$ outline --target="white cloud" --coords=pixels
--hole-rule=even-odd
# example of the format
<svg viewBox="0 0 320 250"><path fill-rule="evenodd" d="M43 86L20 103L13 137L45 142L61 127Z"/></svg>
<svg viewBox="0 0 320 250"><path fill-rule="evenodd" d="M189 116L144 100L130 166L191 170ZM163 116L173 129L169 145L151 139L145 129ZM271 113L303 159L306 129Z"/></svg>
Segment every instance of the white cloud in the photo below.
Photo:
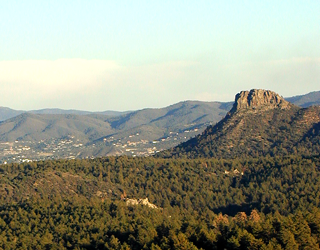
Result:
<svg viewBox="0 0 320 250"><path fill-rule="evenodd" d="M41 61L32 60L20 61L4 61L0 62L0 80L2 87L5 85L10 86L8 89L20 90L26 93L31 90L41 93L50 93L77 90L82 89L88 86L95 86L101 84L102 81L107 79L112 73L121 67L112 61L94 60L70 59L59 59L61 60L49 61L45 60Z"/></svg>
<svg viewBox="0 0 320 250"><path fill-rule="evenodd" d="M196 100L203 101L217 101L222 100L227 101L225 100L232 101L234 98L234 93L226 94L220 94L209 92L202 92L197 94L196 94L194 99Z"/></svg>
<svg viewBox="0 0 320 250"><path fill-rule="evenodd" d="M212 60L186 61L179 61L136 66L125 66L113 61L99 60L63 59L52 61L0 61L0 85L2 92L1 105L23 110L55 107L68 109L71 108L89 110L129 110L150 107L162 107L186 99L209 101L232 101L237 92L254 88L261 88L273 90L284 96L288 96L306 93L315 90L319 90L320 70L320 59L304 58L295 58L283 60L260 62L256 63L250 62L240 64L228 65L220 64Z"/></svg>
<svg viewBox="0 0 320 250"><path fill-rule="evenodd" d="M142 107L151 101L151 105L161 105L161 102L155 102L154 95L166 93L168 89L182 80L184 76L185 69L192 66L195 63L182 61L159 64L136 66L122 66L113 61L99 60L67 59L59 59L61 60L50 61L46 60L40 61L33 60L19 61L4 61L0 62L0 85L3 94L2 105L24 110L49 107L72 108L78 108L90 110L119 109L128 109Z"/></svg>

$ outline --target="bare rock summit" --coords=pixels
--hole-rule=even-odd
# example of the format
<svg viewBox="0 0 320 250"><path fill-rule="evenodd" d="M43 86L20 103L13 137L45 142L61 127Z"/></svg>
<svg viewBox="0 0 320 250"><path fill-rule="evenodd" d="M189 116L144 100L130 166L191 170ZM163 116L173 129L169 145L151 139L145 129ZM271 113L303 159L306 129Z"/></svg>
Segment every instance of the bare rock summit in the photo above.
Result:
<svg viewBox="0 0 320 250"><path fill-rule="evenodd" d="M259 109L259 110L263 109L270 110L268 109L279 108L284 109L288 108L291 104L282 97L276 93L272 91L268 90L257 89L253 89L249 91L242 91L236 95L235 100L233 107L230 112L233 113L241 110L245 110L252 109L252 110Z"/></svg>

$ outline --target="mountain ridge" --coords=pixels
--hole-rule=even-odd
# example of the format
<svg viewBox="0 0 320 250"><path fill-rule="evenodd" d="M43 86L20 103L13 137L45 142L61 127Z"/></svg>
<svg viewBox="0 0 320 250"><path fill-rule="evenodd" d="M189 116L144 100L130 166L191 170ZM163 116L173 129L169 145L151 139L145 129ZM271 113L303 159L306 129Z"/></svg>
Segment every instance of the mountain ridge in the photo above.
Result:
<svg viewBox="0 0 320 250"><path fill-rule="evenodd" d="M81 158L125 154L129 155L146 156L174 147L180 143L184 142L200 133L226 116L237 110L238 106L247 111L249 107L252 113L257 112L263 107L269 109L263 105L257 108L258 96L261 100L261 105L272 101L276 107L282 106L290 107L294 104L290 104L281 97L270 92L252 93L244 91L236 99L237 105L232 107L232 103L189 101L185 101L163 108L155 109L151 108L110 116L99 113L47 114L42 114L47 110L42 110L38 113L24 113L0 123L0 162L32 159L48 159L40 157L44 155L50 159L77 157ZM282 128L271 132L275 135L285 129L289 130L287 122L279 121L281 115L274 120L281 123ZM314 141L311 136L318 131L317 125L304 135L305 140ZM237 124L235 119L233 132L240 131L241 124ZM267 144L275 143L273 138L267 140ZM68 147L60 147L68 140ZM252 124L250 129L255 129ZM273 121L265 121L269 124ZM269 114L271 120L274 118ZM255 116L250 119L257 119ZM259 138L252 138L259 141ZM260 116L260 120L265 118ZM247 140L242 139L243 143Z"/></svg>
<svg viewBox="0 0 320 250"><path fill-rule="evenodd" d="M292 97L285 98L286 100L299 106L304 108L315 105L320 105L320 91L314 91L304 95L300 95Z"/></svg>
<svg viewBox="0 0 320 250"><path fill-rule="evenodd" d="M5 162L20 160L51 159L75 157L81 158L125 154L146 156L173 146L194 136L206 128L210 123L219 121L228 110L225 104L222 109L219 102L208 102L186 101L160 109L146 109L112 117L100 114L77 115L73 114L40 114L24 113L0 123L0 161ZM68 147L64 146L68 140Z"/></svg>
<svg viewBox="0 0 320 250"><path fill-rule="evenodd" d="M81 115L98 114L111 116L115 116L124 115L132 112L136 112L148 109L159 110L181 103L186 102L193 102L192 100L187 100L189 101L184 101L173 104L166 107L160 108L147 108L138 110L128 111L114 111L110 110L106 111L90 111L71 109L68 110L56 108L45 108L43 109L26 111L22 110L16 110L6 107L0 107L0 122L11 118L23 113L47 114L74 114ZM290 97L283 98L286 100L301 107L306 107L314 105L320 105L320 91L315 91L302 95ZM233 102L225 102L213 101L209 102L201 101L194 101L194 102L207 103L220 103L223 110L228 110L228 108L232 106Z"/></svg>
<svg viewBox="0 0 320 250"><path fill-rule="evenodd" d="M160 156L169 157L175 157L184 156L193 158L196 157L208 157L229 158L266 155L281 155L298 152L307 154L320 153L320 145L316 138L320 138L319 130L320 122L320 107L314 106L306 108L301 108L286 101L276 93L263 90L252 90L249 92L242 92L236 95L234 106L221 121L214 125L209 126L203 133L183 143L172 149L159 153ZM250 93L259 97L256 102L252 102ZM268 99L261 98L261 94Z"/></svg>

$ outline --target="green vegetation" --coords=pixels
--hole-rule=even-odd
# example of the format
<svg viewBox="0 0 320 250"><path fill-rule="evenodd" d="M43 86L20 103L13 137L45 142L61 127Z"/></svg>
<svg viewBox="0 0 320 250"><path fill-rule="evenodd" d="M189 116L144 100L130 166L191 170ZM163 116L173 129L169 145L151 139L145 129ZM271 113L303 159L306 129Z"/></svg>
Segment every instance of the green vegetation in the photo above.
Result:
<svg viewBox="0 0 320 250"><path fill-rule="evenodd" d="M117 202L90 200L90 201L78 199L70 201L55 199L53 200L29 200L25 202L1 207L0 216L0 248L5 249L293 249L319 249L320 237L320 210L316 209L309 213L297 213L283 216L278 213L270 214L266 216L254 210L248 215L244 213L239 213L232 217L220 214L216 215L208 211L201 215L184 210L177 207L160 210L150 209L146 207L126 207L124 203Z"/></svg>
<svg viewBox="0 0 320 250"><path fill-rule="evenodd" d="M198 158L205 157L228 158L239 158L266 156L284 156L290 154L294 154L311 155L320 153L320 107L311 107L303 109L293 105L286 109L270 109L259 111L259 108L248 110L244 109L234 113L230 113L221 121L214 126L210 126L201 134L192 139L173 148L162 152L157 155L160 157L177 157Z"/></svg>
<svg viewBox="0 0 320 250"><path fill-rule="evenodd" d="M288 103L271 91L253 90L240 93L232 111L218 124L209 127L199 136L173 149L148 158L123 156L91 159L44 161L0 165L0 249L133 249L238 249L288 249L292 250L320 249L320 107L303 109ZM122 129L140 122L146 132L152 134L152 128L147 123L162 127L165 120L173 129L177 121L188 123L195 118L192 109L200 109L195 103L187 102L181 106L195 105L186 109L169 107L162 115L156 117L150 110L130 113L107 121L96 115L90 115L90 119L98 119L97 128L103 131L103 123L108 124L109 130ZM25 114L16 128L25 123L42 126L42 122ZM64 145L75 143L70 139L59 143L57 150L65 149L70 156L69 148ZM95 137L98 130L92 127L84 132ZM26 147L17 147L19 151L30 150ZM67 115L66 119L74 120L74 115ZM54 129L54 121L46 130ZM171 133L162 129L162 133ZM201 116L198 121L206 118Z"/></svg>
<svg viewBox="0 0 320 250"><path fill-rule="evenodd" d="M0 216L0 246L5 249L202 249L318 249L320 241L320 184L320 156L306 156L266 157L228 160L206 159L181 159L129 158L124 156L89 160L51 161L2 165L0 169L1 178L0 191L1 203ZM160 208L154 210L146 206L126 206L126 198L146 198Z"/></svg>

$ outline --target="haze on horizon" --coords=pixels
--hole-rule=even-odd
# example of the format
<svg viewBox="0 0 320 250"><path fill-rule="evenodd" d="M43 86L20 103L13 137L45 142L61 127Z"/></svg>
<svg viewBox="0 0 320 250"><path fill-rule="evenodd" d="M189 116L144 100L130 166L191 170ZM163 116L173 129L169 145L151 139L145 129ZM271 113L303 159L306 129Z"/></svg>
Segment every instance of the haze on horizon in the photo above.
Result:
<svg viewBox="0 0 320 250"><path fill-rule="evenodd" d="M79 109L92 111L115 110L131 110L152 107L162 107L184 100L219 101L231 101L236 93L242 90L255 88L270 89L286 97L320 90L320 1L303 0L293 1L227 1L140 1L60 1L18 0L16 1L0 1L0 28L1 32L0 47L0 86L2 91L1 106L25 110L48 108Z"/></svg>

